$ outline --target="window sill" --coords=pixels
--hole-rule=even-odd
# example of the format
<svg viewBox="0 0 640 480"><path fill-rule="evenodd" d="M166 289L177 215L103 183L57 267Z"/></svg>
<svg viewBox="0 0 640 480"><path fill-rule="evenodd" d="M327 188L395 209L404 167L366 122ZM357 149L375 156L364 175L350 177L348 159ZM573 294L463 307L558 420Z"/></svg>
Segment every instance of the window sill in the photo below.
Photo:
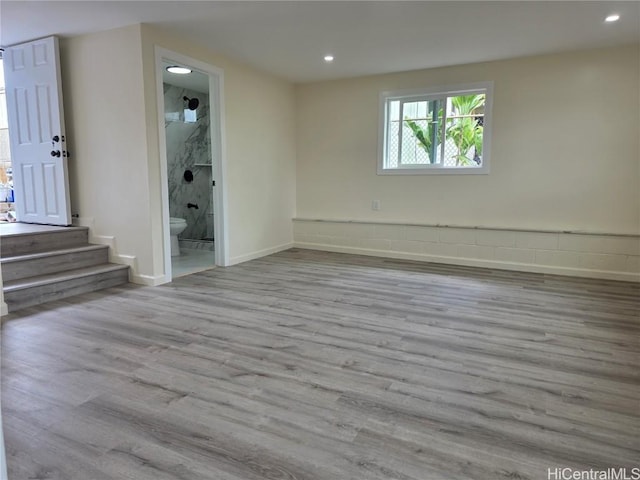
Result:
<svg viewBox="0 0 640 480"><path fill-rule="evenodd" d="M489 174L489 166L483 166L481 167L473 167L451 168L438 167L434 168L412 168L378 169L377 174L380 175L485 175Z"/></svg>

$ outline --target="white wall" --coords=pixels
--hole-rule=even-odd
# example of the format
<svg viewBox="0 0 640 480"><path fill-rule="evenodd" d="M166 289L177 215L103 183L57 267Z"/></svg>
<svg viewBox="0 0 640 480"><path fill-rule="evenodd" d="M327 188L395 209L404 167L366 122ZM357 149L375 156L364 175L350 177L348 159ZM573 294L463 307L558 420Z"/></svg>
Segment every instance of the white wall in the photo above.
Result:
<svg viewBox="0 0 640 480"><path fill-rule="evenodd" d="M296 219L294 225L296 247L395 258L481 267L629 281L640 281L640 236L626 235L606 235L505 229L467 228L385 222L356 222L324 221Z"/></svg>
<svg viewBox="0 0 640 480"><path fill-rule="evenodd" d="M159 274L154 270L152 253L149 247L151 232L149 185L147 166L146 124L143 88L141 36L139 24L108 31L75 37L61 41L62 76L68 143L72 156L69 162L72 212L80 215L80 224L90 226L91 241L111 244L113 260L131 264L135 281L141 282Z"/></svg>
<svg viewBox="0 0 640 480"><path fill-rule="evenodd" d="M228 212L230 262L233 264L292 246L293 236L291 220L295 213L295 154L294 89L290 83L249 68L181 38L174 37L160 28L142 25L147 127L147 143L149 151L149 173L153 218L159 217L160 203L159 165L157 118L154 46L158 46L215 66L224 70L224 91L226 130ZM161 224L154 227L154 239L161 238Z"/></svg>
<svg viewBox="0 0 640 480"><path fill-rule="evenodd" d="M640 227L639 114L640 54L637 46L613 48L409 72L303 85L297 86L297 215L302 218L347 219L535 229L574 230L637 234ZM378 96L381 91L433 86L494 80L494 96L491 171L490 175L412 176L376 176L378 126ZM381 199L382 209L378 213L371 210L372 199Z"/></svg>
<svg viewBox="0 0 640 480"><path fill-rule="evenodd" d="M294 90L291 84L243 66L203 48L146 25L135 25L109 31L75 37L61 41L62 76L69 148L73 155L70 162L72 211L80 216L78 224L90 226L92 242L110 244L112 261L131 265L133 270L132 282L154 284L163 280L164 274L160 170L154 45L160 46L214 65L224 70L225 81L227 166L229 245L231 262L235 263L288 247L293 243L292 218L295 212L295 151Z"/></svg>
<svg viewBox="0 0 640 480"><path fill-rule="evenodd" d="M626 280L640 280L640 48L629 46L300 85L296 90L297 152L297 215L294 239L298 247L439 262ZM378 133L378 98L381 91L468 83L493 80L494 90L491 170L490 175L376 176ZM381 200L381 211L371 210L373 200Z"/></svg>
<svg viewBox="0 0 640 480"><path fill-rule="evenodd" d="M154 27L137 25L62 41L63 77L71 160L72 208L91 229L95 240L111 244L118 261L134 266L134 281L151 284L164 277L160 171L154 52L155 44L224 69L225 80L228 212L231 263L242 261L291 246L293 239L292 216L302 219L351 220L409 225L448 225L562 232L567 230L605 234L638 235L640 229L639 46L604 49L295 86L244 66ZM491 174L485 175L429 176L376 176L379 91L494 80L494 112ZM603 272L624 272L637 263L635 250L601 264ZM328 243L295 238L298 245L322 248L353 235L349 232ZM408 252L386 247L378 250L391 256ZM375 212L370 209L372 199L382 200L382 210ZM585 262L575 255L572 268L580 269ZM478 261L487 249L476 249Z"/></svg>

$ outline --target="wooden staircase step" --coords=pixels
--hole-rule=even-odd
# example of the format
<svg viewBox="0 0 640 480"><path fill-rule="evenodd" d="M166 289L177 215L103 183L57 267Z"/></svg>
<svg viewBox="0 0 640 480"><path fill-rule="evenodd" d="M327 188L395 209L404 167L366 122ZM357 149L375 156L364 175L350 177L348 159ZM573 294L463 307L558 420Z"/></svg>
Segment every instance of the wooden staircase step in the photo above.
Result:
<svg viewBox="0 0 640 480"><path fill-rule="evenodd" d="M11 256L0 259L2 267L2 274L4 282L12 281L39 275L43 275L108 263L108 246L102 245L84 245L84 246L68 248L57 250Z"/></svg>
<svg viewBox="0 0 640 480"><path fill-rule="evenodd" d="M108 245L89 245L88 240L88 227L63 227L15 223L0 225L0 263L2 267L4 297L10 312L24 308L89 292L123 284L128 282L129 266L108 263Z"/></svg>
<svg viewBox="0 0 640 480"><path fill-rule="evenodd" d="M31 306L36 305L114 286L120 285L128 282L128 265L105 264L75 269L58 273L54 273L4 282L4 296L10 312Z"/></svg>
<svg viewBox="0 0 640 480"><path fill-rule="evenodd" d="M0 241L0 257L7 257L50 250L55 250L72 247L86 245L88 244L88 228L84 227L52 227L37 229L33 226L32 231L25 231L27 228L11 230L3 229Z"/></svg>

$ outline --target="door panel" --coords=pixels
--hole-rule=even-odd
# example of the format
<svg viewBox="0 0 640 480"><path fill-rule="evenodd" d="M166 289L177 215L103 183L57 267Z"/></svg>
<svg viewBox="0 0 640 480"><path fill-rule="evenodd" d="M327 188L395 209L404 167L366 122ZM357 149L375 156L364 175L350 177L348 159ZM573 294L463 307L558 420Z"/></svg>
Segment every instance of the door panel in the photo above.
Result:
<svg viewBox="0 0 640 480"><path fill-rule="evenodd" d="M34 66L42 66L46 65L50 63L49 56L49 49L47 44L41 41L37 41L33 43L33 50Z"/></svg>
<svg viewBox="0 0 640 480"><path fill-rule="evenodd" d="M58 46L57 38L51 37L7 48L5 52L5 75L9 128L14 176L17 219L22 222L63 225L71 224L66 150Z"/></svg>
<svg viewBox="0 0 640 480"><path fill-rule="evenodd" d="M23 70L25 67L25 63L24 46L17 46L13 47L13 52L10 58L9 66L10 64L10 70L15 71Z"/></svg>
<svg viewBox="0 0 640 480"><path fill-rule="evenodd" d="M17 119L18 141L20 145L31 145L31 140L29 124L29 103L28 98L29 92L23 88L15 88L15 99L13 107L13 112ZM8 110L8 118L11 119L11 114Z"/></svg>
<svg viewBox="0 0 640 480"><path fill-rule="evenodd" d="M20 178L21 182L14 185L15 190L21 190L25 192L24 201L24 212L29 215L34 215L37 213L36 206L36 189L37 189L35 180L34 167L32 164L24 164L20 166L20 175L15 175L19 172L14 168L14 183L16 178Z"/></svg>
<svg viewBox="0 0 640 480"><path fill-rule="evenodd" d="M39 136L39 143L49 143L53 137L51 113L52 109L51 110L50 85L37 85L36 88L37 110L39 114L38 130Z"/></svg>
<svg viewBox="0 0 640 480"><path fill-rule="evenodd" d="M58 177L57 167L55 163L46 163L42 165L43 172L44 188L45 210L46 214L51 215L55 214L58 210L57 200L59 193L57 189L58 185L57 179Z"/></svg>

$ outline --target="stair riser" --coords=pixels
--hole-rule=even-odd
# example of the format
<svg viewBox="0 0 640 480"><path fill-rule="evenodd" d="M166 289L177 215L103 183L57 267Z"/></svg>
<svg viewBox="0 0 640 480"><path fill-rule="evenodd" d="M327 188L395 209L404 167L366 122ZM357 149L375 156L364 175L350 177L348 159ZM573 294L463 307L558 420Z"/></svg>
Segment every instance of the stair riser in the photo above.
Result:
<svg viewBox="0 0 640 480"><path fill-rule="evenodd" d="M77 295L123 284L128 282L128 269L121 269L115 271L99 273L99 274L70 279L46 285L37 286L9 292L5 292L5 301L8 306L9 312L13 312L28 307Z"/></svg>
<svg viewBox="0 0 640 480"><path fill-rule="evenodd" d="M7 236L0 238L0 256L6 257L50 250L60 249L86 245L88 241L88 229L70 229L67 231L59 231L26 235L19 235Z"/></svg>
<svg viewBox="0 0 640 480"><path fill-rule="evenodd" d="M5 282L22 279L34 276L43 275L71 270L71 269L80 268L103 264L108 262L108 247L106 247L100 249L54 255L36 259L4 263L2 265L2 275Z"/></svg>

